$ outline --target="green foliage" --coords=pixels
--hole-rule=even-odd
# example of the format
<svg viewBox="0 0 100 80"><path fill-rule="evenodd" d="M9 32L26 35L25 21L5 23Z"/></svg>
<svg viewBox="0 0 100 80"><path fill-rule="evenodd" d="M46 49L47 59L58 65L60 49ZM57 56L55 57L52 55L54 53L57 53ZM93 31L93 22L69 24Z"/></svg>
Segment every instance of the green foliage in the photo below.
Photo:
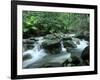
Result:
<svg viewBox="0 0 100 80"><path fill-rule="evenodd" d="M58 33L60 32L65 33L69 33L69 32L71 33L81 31L81 32L84 31L88 31L89 33L89 14L73 13L57 12L48 12L32 11L23 11L23 31L24 33L29 32L31 32L32 35L36 35L37 32L37 34L41 33L39 34L44 33Z"/></svg>

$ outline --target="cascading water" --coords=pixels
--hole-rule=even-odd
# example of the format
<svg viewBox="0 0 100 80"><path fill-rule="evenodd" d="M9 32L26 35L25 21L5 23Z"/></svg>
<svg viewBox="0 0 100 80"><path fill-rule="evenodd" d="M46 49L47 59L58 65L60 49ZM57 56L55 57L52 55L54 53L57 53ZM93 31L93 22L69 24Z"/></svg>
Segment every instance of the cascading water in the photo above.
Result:
<svg viewBox="0 0 100 80"><path fill-rule="evenodd" d="M88 45L88 41L85 41L83 38L82 40L77 38L72 38L74 43L75 45L76 43L76 49L75 47L72 51L72 53L75 53L73 54L79 57L81 56L81 54L83 51Z"/></svg>
<svg viewBox="0 0 100 80"><path fill-rule="evenodd" d="M41 45L44 40L43 41L43 37L37 38L38 41L34 44L33 43L34 47L32 50L29 50L23 53L23 57L24 56L28 54L32 56L32 58L27 60L23 61L23 67L26 67L31 64L42 58L47 55L44 50L45 49L41 48Z"/></svg>
<svg viewBox="0 0 100 80"><path fill-rule="evenodd" d="M24 60L23 61L22 66L23 64L23 68L28 68L29 67L33 68L32 65L35 67L37 66L37 67L41 66L45 63L48 63L48 58L49 60L49 62L55 62L59 61L60 62L64 60L69 59L71 60L71 56L73 55L72 51L71 53L67 52L67 50L64 46L64 43L62 39L60 43L61 47L61 51L60 54L47 55L47 54L43 48L41 47L42 43L42 42L46 41L42 38L44 37L38 37L40 38L35 38L36 42L32 45L34 46L33 49L25 51L23 54L23 57L29 55L27 56L31 55L32 57L28 59ZM88 42L84 40L81 40L77 38L73 38L73 42L75 43L77 47L75 48L73 48L73 50L74 54L78 55L82 55L80 53L83 51L86 46L88 46L87 42L88 44ZM41 61L40 62L40 63L37 62Z"/></svg>
<svg viewBox="0 0 100 80"><path fill-rule="evenodd" d="M80 44L77 44L77 48L82 50L89 45L86 45L89 43L83 39L84 40L80 40Z"/></svg>
<svg viewBox="0 0 100 80"><path fill-rule="evenodd" d="M83 38L82 40L78 39L78 44L76 40L75 42L73 39L73 41L76 45L77 46L76 49L82 50L86 47L88 46L88 41L85 41Z"/></svg>
<svg viewBox="0 0 100 80"><path fill-rule="evenodd" d="M60 43L61 45L61 52L67 52L67 50L64 46L62 39Z"/></svg>
<svg viewBox="0 0 100 80"><path fill-rule="evenodd" d="M71 53L67 52L67 50L64 46L63 40L62 39L60 43L61 45L61 53L67 54L66 59L71 58Z"/></svg>

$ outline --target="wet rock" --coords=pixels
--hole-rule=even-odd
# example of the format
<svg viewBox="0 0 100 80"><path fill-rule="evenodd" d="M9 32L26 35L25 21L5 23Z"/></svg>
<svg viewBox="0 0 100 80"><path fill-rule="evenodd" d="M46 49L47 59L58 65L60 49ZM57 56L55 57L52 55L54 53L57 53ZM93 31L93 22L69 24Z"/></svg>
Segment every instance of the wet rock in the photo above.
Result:
<svg viewBox="0 0 100 80"><path fill-rule="evenodd" d="M85 31L86 32L77 33L75 37L81 39L86 39L84 40L89 41L89 32Z"/></svg>
<svg viewBox="0 0 100 80"><path fill-rule="evenodd" d="M42 44L43 48L45 49L47 53L56 54L60 52L60 48L61 44L60 46L60 40L59 39L55 39L53 40L45 40Z"/></svg>
<svg viewBox="0 0 100 80"><path fill-rule="evenodd" d="M67 52L71 52L73 49L74 48L68 47L67 48Z"/></svg>
<svg viewBox="0 0 100 80"><path fill-rule="evenodd" d="M62 64L65 66L70 66L68 65L73 66L79 66L80 64L80 59L76 56L71 56L71 58L69 58Z"/></svg>
<svg viewBox="0 0 100 80"><path fill-rule="evenodd" d="M23 61L26 60L31 59L33 57L29 54L23 56Z"/></svg>
<svg viewBox="0 0 100 80"><path fill-rule="evenodd" d="M60 39L55 39L51 40L47 39L42 43L42 45L45 49L45 47L53 46L56 45L54 46L59 45L60 41Z"/></svg>
<svg viewBox="0 0 100 80"><path fill-rule="evenodd" d="M65 35L61 38L64 40L72 40L73 35L67 34L63 34Z"/></svg>
<svg viewBox="0 0 100 80"><path fill-rule="evenodd" d="M64 45L64 47L65 47L68 48L66 47L76 48L77 47L75 43L71 40L66 40L68 41L63 41Z"/></svg>
<svg viewBox="0 0 100 80"><path fill-rule="evenodd" d="M50 40L58 38L53 34L49 34L45 36L44 35L44 39L50 39Z"/></svg>
<svg viewBox="0 0 100 80"><path fill-rule="evenodd" d="M52 34L49 34L45 36L44 35L44 39L51 39L49 40L55 39L59 39L68 40L72 40L72 37L68 35L61 33L56 33Z"/></svg>
<svg viewBox="0 0 100 80"><path fill-rule="evenodd" d="M77 36L75 37L77 38L82 39L86 39L84 40L89 41L89 36L81 35Z"/></svg>
<svg viewBox="0 0 100 80"><path fill-rule="evenodd" d="M23 39L23 52L29 49L32 49L34 46L33 45L35 41L33 40L27 39Z"/></svg>
<svg viewBox="0 0 100 80"><path fill-rule="evenodd" d="M36 41L28 39L27 39L23 39L23 43L26 44L32 44Z"/></svg>
<svg viewBox="0 0 100 80"><path fill-rule="evenodd" d="M90 53L89 54L90 50L89 52L89 46L87 46L83 51L81 55L82 61L83 59L83 64L89 65L90 57L89 59Z"/></svg>
<svg viewBox="0 0 100 80"><path fill-rule="evenodd" d="M66 35L64 34L60 32L61 33L55 33L55 37L56 36L60 38L62 38Z"/></svg>
<svg viewBox="0 0 100 80"><path fill-rule="evenodd" d="M72 39L74 43L79 45L80 43L80 39L78 38L72 38Z"/></svg>

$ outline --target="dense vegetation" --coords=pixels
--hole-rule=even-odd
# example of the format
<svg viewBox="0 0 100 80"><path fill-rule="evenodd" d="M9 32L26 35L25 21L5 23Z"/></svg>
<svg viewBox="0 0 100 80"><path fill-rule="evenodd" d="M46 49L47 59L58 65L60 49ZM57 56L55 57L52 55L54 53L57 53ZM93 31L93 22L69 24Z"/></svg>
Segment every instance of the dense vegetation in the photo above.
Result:
<svg viewBox="0 0 100 80"><path fill-rule="evenodd" d="M80 33L89 32L89 14L76 13L72 13L58 12L48 12L32 11L23 11L23 36L24 38L28 38L34 36L41 36L52 33L61 33L59 32L66 33L78 33L76 32Z"/></svg>

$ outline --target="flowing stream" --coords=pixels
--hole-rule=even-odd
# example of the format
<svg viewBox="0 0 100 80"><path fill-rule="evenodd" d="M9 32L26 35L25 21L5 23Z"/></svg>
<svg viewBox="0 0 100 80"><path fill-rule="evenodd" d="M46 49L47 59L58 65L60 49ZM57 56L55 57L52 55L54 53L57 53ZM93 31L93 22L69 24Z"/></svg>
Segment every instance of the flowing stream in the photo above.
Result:
<svg viewBox="0 0 100 80"><path fill-rule="evenodd" d="M44 57L47 56L47 54L44 49L41 47L43 41L46 41L43 39L43 37L36 38L38 40L33 44L34 48L30 50L27 50L26 52L23 53L23 56L28 55L28 54L32 56L32 58L27 60L24 60L22 65L23 65L23 68L28 66L28 65L34 64L36 62L40 60ZM78 46L74 49L82 51L86 46L89 46L87 45L87 41L84 40L79 40L79 43L77 43L78 42L73 40L74 43ZM64 55L64 54L62 54L63 53L67 54L67 58L70 58L71 57L71 53L68 53L66 48L64 47L63 41L60 42L61 45L61 55ZM64 57L65 56L59 57L60 58ZM57 59L58 57L55 58L54 59ZM53 61L53 59L52 60ZM66 58L66 57L65 58Z"/></svg>
<svg viewBox="0 0 100 80"><path fill-rule="evenodd" d="M32 57L33 58L23 61L23 67L25 67L33 63L47 55L45 52L46 51L42 48L41 47L42 42L44 41L43 38L44 37L37 38L38 41L34 44L33 43L34 47L32 50L29 50L23 53L23 57L24 56L28 54L30 54Z"/></svg>
<svg viewBox="0 0 100 80"><path fill-rule="evenodd" d="M63 41L60 42L61 46L61 52L67 52L67 50L64 46Z"/></svg>
<svg viewBox="0 0 100 80"><path fill-rule="evenodd" d="M82 40L78 39L76 40L78 41L73 40L74 44L76 44L77 47L75 48L81 51L86 47L88 46L88 41L85 41L83 38Z"/></svg>
<svg viewBox="0 0 100 80"><path fill-rule="evenodd" d="M83 50L84 48L88 46L88 42L83 39L84 40L80 40L80 44L75 44L77 45L77 49Z"/></svg>

